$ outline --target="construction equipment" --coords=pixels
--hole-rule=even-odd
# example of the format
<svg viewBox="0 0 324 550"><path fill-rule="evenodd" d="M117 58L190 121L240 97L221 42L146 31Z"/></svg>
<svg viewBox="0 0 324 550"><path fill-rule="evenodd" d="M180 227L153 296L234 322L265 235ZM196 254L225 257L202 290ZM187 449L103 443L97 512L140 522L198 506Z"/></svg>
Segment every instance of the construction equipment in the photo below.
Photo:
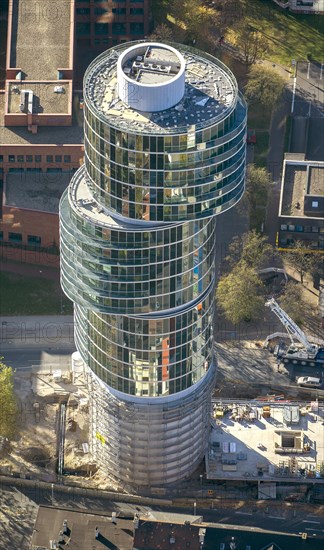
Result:
<svg viewBox="0 0 324 550"><path fill-rule="evenodd" d="M298 364L317 367L324 367L324 348L316 344L311 344L302 330L297 325L279 305L272 297L271 299L264 304L274 313L275 313L286 329L287 333L275 333L268 336L263 345L265 348L271 339L278 337L289 337L291 344L285 352L281 348L277 356L284 363ZM299 345L295 343L297 339Z"/></svg>

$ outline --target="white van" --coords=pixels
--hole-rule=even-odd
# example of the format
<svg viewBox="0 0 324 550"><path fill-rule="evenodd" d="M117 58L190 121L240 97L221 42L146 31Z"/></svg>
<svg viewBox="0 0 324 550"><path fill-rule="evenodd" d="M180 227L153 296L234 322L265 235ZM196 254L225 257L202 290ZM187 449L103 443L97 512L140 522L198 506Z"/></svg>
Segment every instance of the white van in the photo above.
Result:
<svg viewBox="0 0 324 550"><path fill-rule="evenodd" d="M322 383L322 381L320 378L310 377L306 376L308 377L301 377L297 378L297 383L299 386L314 387L316 388L321 387Z"/></svg>

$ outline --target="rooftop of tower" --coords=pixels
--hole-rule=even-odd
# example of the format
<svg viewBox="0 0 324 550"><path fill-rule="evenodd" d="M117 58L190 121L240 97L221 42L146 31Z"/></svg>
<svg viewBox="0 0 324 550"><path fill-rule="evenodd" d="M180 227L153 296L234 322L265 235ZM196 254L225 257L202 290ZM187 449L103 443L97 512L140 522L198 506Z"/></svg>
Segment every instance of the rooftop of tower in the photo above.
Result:
<svg viewBox="0 0 324 550"><path fill-rule="evenodd" d="M161 85L177 77L181 66L181 58L185 63L185 83L183 97L173 106L163 110L147 111L140 111L121 100L119 96L117 81L117 63L120 56L126 50L125 45L108 50L99 56L89 67L86 73L84 83L84 94L86 102L94 112L103 118L109 120L109 124L123 130L138 133L172 134L182 132L186 132L194 125L196 130L206 127L225 117L236 105L238 88L235 78L229 69L222 63L215 58L186 46L179 45L176 50L168 51L168 46L146 43L142 42L138 44L143 51L142 55L137 55L127 59L123 65L123 69L129 79L159 89Z"/></svg>
<svg viewBox="0 0 324 550"><path fill-rule="evenodd" d="M154 46L146 48L144 52L138 55L135 53L124 62L122 67L125 74L131 79L137 82L145 83L154 85L172 79L180 70L181 61L174 51L161 46L154 45Z"/></svg>

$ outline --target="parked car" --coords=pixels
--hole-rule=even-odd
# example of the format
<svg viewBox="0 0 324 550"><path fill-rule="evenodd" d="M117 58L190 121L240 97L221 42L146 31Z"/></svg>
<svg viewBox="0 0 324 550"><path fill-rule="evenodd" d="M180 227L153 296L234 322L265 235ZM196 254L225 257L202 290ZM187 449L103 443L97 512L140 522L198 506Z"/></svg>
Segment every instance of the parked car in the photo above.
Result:
<svg viewBox="0 0 324 550"><path fill-rule="evenodd" d="M318 388L322 386L322 379L319 378L306 376L307 377L301 377L297 378L297 384L301 386Z"/></svg>
<svg viewBox="0 0 324 550"><path fill-rule="evenodd" d="M256 133L254 129L247 129L247 144L256 144Z"/></svg>

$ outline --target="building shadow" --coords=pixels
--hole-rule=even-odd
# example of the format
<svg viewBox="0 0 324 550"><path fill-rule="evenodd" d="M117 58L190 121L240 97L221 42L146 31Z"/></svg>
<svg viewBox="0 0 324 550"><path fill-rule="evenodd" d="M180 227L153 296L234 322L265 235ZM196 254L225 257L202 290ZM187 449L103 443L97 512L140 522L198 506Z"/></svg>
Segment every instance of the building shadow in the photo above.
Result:
<svg viewBox="0 0 324 550"><path fill-rule="evenodd" d="M117 546L105 537L104 535L100 534L97 540L105 547L110 549L111 550L119 550L119 547Z"/></svg>

